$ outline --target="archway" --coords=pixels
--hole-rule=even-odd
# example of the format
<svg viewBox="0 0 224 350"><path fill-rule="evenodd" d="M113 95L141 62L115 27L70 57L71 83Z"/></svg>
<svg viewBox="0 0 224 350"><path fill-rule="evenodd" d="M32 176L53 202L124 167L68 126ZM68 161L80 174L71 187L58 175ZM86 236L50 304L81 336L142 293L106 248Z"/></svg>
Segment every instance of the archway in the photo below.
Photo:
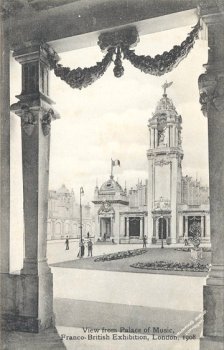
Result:
<svg viewBox="0 0 224 350"><path fill-rule="evenodd" d="M208 24L209 36L209 46L211 47L207 74L200 79L201 97L201 101L204 112L208 113L209 137L210 167L211 218L212 238L212 247L213 263L205 291L205 308L206 312L204 329L205 341L210 342L210 347L214 345L212 337L223 337L222 323L218 321L224 316L220 314L222 307L221 302L223 299L222 285L223 287L223 241L219 241L222 236L224 199L223 193L223 173L224 169L223 158L223 133L222 114L223 108L222 104L223 96L222 83L223 68L220 62L223 62L223 48L222 43L223 27L218 5L211 3L211 7L201 5L202 9L202 16ZM5 199L2 207L4 215L3 230L3 239L4 253L2 257L2 272L9 275L9 182L8 178L9 168L9 158L3 157L4 178L5 182L2 186L3 192ZM8 96L9 92L9 88L8 79L6 79L2 103L1 102L4 128L3 156L9 149L9 100ZM3 70L8 77L9 46L7 40L4 43L5 47L3 61ZM36 251L32 251L33 258L37 260ZM21 44L15 32L15 41ZM209 295L212 303L207 301L206 295ZM31 190L37 187L31 182ZM46 123L50 117L49 113L45 118ZM21 31L17 29L17 34L20 35ZM38 274L34 265L34 273ZM44 174L44 167L40 173ZM35 177L36 171L31 175ZM49 21L48 25L53 22ZM51 36L53 31L50 31Z"/></svg>
<svg viewBox="0 0 224 350"><path fill-rule="evenodd" d="M163 218L159 218L159 234L158 232L159 237L157 238L162 239L166 239L167 237L167 222L166 218L162 217Z"/></svg>

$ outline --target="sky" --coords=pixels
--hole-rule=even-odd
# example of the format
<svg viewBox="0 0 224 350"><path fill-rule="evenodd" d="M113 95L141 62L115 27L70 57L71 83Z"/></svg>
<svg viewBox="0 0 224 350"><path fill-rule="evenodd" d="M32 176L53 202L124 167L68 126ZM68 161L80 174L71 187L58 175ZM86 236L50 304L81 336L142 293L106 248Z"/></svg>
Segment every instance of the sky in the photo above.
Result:
<svg viewBox="0 0 224 350"><path fill-rule="evenodd" d="M204 70L203 66L207 61L207 42L203 40L197 40L188 57L181 62L177 68L161 77L157 77L143 73L135 68L127 60L123 61L125 72L123 77L115 78L113 74L113 63L101 79L97 80L94 84L81 90L73 89L51 72L50 89L50 96L57 103L53 106L60 113L61 119L52 122L51 137L50 170L49 188L57 190L62 184L73 190L78 201L79 187L83 186L85 193L84 202L92 202L96 182L100 185L109 178L111 159L119 159L122 166L114 168L114 176L123 187L126 181L128 188L134 187L138 180L147 180L147 160L146 153L149 146L148 121L155 109L158 102L162 96L162 84L166 81L173 81L173 85L167 90L168 95L173 101L183 120L183 129L182 133L184 154L183 167L183 175L187 174L202 180L203 185L208 183L207 119L203 116L200 110L198 86L198 77ZM154 55L171 49L173 45L180 44L186 37L191 28L185 27L143 36L135 49L137 54ZM88 48L60 54L61 59L60 63L71 68L84 67L89 67L102 60L103 54L98 46ZM12 152L17 159L22 155L18 147L20 135L19 117L12 116ZM19 79L14 79L19 73L20 65L14 63L12 69L12 88L11 103L16 101L15 95L20 93ZM12 169L12 176L18 172L18 165Z"/></svg>
<svg viewBox="0 0 224 350"><path fill-rule="evenodd" d="M113 63L103 77L87 88L80 90L72 89L52 73L51 84L51 95L56 102L56 107L62 118L54 122L52 126L50 172L50 187L56 189L63 183L69 188L73 187L78 196L80 186L84 187L86 201L92 201L94 188L97 181L99 186L108 179L110 171L110 159L119 159L122 166L114 168L114 176L123 187L126 181L128 188L136 185L138 179L144 181L147 177L147 161L146 152L148 148L148 121L162 95L162 84L166 81L173 81L173 85L167 91L169 97L173 100L178 112L183 117L183 146L184 152L183 173L201 179L204 184L208 183L207 121L202 114L200 110L198 86L197 82L199 74L204 71L203 66L207 61L207 42L203 40L198 40L187 58L172 72L161 77L155 77L141 72L132 66L128 61L124 60L125 74L120 78L115 78L113 74ZM140 37L140 42L135 49L137 54L149 54L153 56L166 50L170 50L174 45L182 42L191 28L185 27ZM84 67L89 67L102 59L103 55L98 46L62 54L60 63L71 68Z"/></svg>

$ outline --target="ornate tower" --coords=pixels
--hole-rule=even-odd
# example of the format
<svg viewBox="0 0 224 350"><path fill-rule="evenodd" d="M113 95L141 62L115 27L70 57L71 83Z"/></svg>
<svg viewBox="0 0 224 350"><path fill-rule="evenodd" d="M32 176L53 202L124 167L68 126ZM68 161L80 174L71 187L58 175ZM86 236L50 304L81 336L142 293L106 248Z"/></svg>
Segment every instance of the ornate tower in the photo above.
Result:
<svg viewBox="0 0 224 350"><path fill-rule="evenodd" d="M181 166L183 155L181 136L182 125L182 118L178 114L174 105L171 99L167 97L166 89L173 83L165 83L163 86L164 92L162 97L158 103L155 112L149 122L149 149L147 153L149 168L148 204L148 234L149 242L155 243L161 240L165 240L169 243L176 243L178 234L177 211L177 207L181 200L181 177L182 175Z"/></svg>

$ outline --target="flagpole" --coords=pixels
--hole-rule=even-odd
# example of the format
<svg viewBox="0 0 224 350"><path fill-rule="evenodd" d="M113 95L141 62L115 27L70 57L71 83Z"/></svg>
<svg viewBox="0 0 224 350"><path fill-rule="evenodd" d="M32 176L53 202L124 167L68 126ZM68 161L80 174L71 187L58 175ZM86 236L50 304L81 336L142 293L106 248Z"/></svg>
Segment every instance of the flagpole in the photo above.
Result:
<svg viewBox="0 0 224 350"><path fill-rule="evenodd" d="M113 177L113 161L111 157L111 180Z"/></svg>

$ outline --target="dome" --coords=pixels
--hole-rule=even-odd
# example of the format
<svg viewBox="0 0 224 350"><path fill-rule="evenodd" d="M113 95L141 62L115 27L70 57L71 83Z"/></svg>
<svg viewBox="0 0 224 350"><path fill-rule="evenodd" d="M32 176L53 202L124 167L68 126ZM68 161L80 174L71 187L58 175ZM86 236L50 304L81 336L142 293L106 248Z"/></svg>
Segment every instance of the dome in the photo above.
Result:
<svg viewBox="0 0 224 350"><path fill-rule="evenodd" d="M167 96L165 93L158 103L156 108L155 115L160 114L166 112L171 112L171 114L175 114L176 116L177 112L176 109L171 99L167 97Z"/></svg>
<svg viewBox="0 0 224 350"><path fill-rule="evenodd" d="M112 178L110 178L110 179L103 183L101 187L100 188L100 192L124 192L122 188L119 183Z"/></svg>

